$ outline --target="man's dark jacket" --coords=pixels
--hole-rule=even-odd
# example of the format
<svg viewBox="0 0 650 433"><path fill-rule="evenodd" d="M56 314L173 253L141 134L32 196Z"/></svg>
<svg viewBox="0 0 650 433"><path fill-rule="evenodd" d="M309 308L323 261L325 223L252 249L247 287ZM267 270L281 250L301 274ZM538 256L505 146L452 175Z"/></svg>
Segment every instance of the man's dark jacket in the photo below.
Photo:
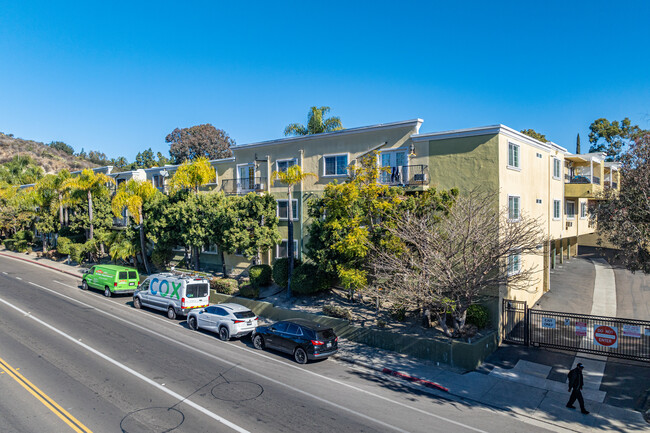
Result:
<svg viewBox="0 0 650 433"><path fill-rule="evenodd" d="M569 389L576 389L581 390L584 384L582 370L579 366L571 370L568 375L569 383Z"/></svg>

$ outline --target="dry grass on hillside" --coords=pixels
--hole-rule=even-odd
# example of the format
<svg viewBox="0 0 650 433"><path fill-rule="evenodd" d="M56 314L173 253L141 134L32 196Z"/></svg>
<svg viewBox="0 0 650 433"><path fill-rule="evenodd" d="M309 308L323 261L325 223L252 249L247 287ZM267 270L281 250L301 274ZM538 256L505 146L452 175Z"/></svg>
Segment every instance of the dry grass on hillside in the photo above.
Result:
<svg viewBox="0 0 650 433"><path fill-rule="evenodd" d="M97 165L87 161L48 146L43 143L24 139L11 137L7 135L0 133L0 165L7 162L17 155L29 155L44 169L45 173L55 173L65 168L71 171L81 170L85 168L90 168L97 167Z"/></svg>

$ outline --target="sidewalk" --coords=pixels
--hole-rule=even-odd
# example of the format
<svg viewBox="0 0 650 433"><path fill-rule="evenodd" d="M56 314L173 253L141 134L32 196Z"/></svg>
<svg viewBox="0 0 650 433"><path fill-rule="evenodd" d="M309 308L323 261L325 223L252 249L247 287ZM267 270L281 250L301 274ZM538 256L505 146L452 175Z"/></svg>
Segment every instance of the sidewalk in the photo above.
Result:
<svg viewBox="0 0 650 433"><path fill-rule="evenodd" d="M470 404L482 404L494 409L551 424L546 427L552 429L586 432L623 432L647 430L650 426L645 421L641 413L604 404L605 393L597 389L584 389L586 407L591 413L585 416L578 410L567 409L565 405L569 397L566 384L558 380L548 380L551 367L520 359L512 369L494 367L488 374L455 370L443 365L411 358L401 354L343 340L335 359L386 374L387 379L403 381L418 389L440 397ZM36 257L33 253L29 255L0 250L0 256L10 256L81 278L83 268ZM448 393L430 384L431 382L447 388ZM393 376L403 377L398 379Z"/></svg>

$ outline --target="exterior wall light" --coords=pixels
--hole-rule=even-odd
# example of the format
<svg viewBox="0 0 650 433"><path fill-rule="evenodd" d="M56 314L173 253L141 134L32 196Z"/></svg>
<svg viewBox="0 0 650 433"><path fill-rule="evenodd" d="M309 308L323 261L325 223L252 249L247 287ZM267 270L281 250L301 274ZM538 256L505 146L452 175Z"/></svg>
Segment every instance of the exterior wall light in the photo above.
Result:
<svg viewBox="0 0 650 433"><path fill-rule="evenodd" d="M416 155L415 148L415 144L412 142L411 142L409 150L409 157L415 157Z"/></svg>

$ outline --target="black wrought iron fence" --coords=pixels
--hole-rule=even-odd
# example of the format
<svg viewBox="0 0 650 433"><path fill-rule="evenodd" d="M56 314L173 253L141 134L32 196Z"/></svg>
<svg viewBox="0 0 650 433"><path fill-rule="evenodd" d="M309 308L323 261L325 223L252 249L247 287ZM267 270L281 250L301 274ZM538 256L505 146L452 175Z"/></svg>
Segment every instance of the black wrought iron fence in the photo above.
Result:
<svg viewBox="0 0 650 433"><path fill-rule="evenodd" d="M249 177L251 178L233 179L226 179L222 180L221 187L224 192L228 194L235 194L246 193L254 191L263 191L266 187L265 183L266 181L266 177Z"/></svg>

